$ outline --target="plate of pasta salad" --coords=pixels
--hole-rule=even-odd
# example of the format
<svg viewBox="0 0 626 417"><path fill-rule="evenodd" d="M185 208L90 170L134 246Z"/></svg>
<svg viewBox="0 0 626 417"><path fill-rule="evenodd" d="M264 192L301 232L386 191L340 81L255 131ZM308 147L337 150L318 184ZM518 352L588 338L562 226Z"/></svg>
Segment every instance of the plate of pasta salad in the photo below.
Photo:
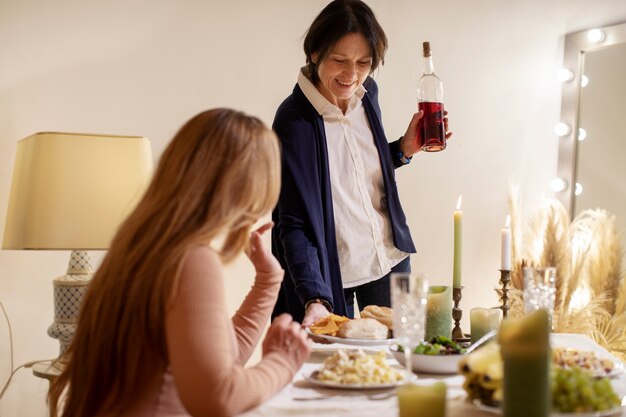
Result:
<svg viewBox="0 0 626 417"><path fill-rule="evenodd" d="M305 377L312 384L329 388L350 389L382 389L395 387L406 382L405 372L401 369L392 367L387 361L385 352L381 351L369 354L360 349L339 349L331 356L325 359L323 366Z"/></svg>

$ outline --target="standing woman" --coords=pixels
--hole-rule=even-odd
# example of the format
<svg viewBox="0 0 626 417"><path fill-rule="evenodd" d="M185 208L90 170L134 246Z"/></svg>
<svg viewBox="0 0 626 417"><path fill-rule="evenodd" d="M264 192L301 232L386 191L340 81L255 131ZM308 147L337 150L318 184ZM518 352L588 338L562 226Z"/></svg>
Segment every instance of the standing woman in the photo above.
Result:
<svg viewBox="0 0 626 417"><path fill-rule="evenodd" d="M334 0L325 7L312 23L304 41L306 64L300 71L293 93L283 102L277 111L273 126L282 144L283 156L283 186L273 217L276 226L272 233L272 250L287 273L273 314L289 312L306 327L332 312L353 317L355 296L361 308L371 304L390 306L389 276L391 272L405 272L410 270L409 256L415 249L397 191L394 169L409 163L412 156L420 150L421 142L417 127L422 112L414 114L403 137L389 144L383 129L376 82L369 76L383 61L387 46L386 36L370 8L360 0Z"/></svg>
<svg viewBox="0 0 626 417"><path fill-rule="evenodd" d="M91 283L83 304L76 334L64 358L68 361L63 372L52 385L49 397L52 415L68 417L97 416L232 416L261 404L290 382L310 351L310 343L301 327L286 314L275 318L263 342L263 357L259 365L243 368L261 336L275 302L283 276L280 264L263 245L261 235L272 227L271 222L251 233L252 225L275 206L280 188L280 156L277 138L259 119L230 110L217 109L200 113L183 126L164 152L151 184L135 210L119 229L106 256ZM245 250L256 271L254 285L233 318L229 317L226 309L223 266Z"/></svg>

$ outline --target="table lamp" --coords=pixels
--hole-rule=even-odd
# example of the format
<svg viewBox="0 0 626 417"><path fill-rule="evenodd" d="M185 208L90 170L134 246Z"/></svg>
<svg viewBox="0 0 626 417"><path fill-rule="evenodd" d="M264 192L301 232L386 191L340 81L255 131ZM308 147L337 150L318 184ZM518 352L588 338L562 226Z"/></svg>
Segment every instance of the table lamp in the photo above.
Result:
<svg viewBox="0 0 626 417"><path fill-rule="evenodd" d="M103 250L107 249L118 227L138 202L151 177L153 164L150 141L143 137L47 132L42 132L30 136L18 142L2 249L51 250L72 250L66 275L57 278L53 281L54 295L54 320L47 333L60 341L60 354L64 353L72 340L77 324L80 306L93 271L87 250Z"/></svg>

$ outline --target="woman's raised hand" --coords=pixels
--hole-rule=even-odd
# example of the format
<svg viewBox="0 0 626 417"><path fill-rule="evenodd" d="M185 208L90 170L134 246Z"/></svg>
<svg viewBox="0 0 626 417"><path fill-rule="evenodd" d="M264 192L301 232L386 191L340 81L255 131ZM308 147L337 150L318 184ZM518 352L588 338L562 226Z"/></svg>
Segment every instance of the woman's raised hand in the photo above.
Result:
<svg viewBox="0 0 626 417"><path fill-rule="evenodd" d="M285 356L292 358L298 369L310 354L311 348L311 343L303 327L297 322L293 320L291 315L284 313L274 319L267 333L262 345L263 356L273 352L277 352Z"/></svg>
<svg viewBox="0 0 626 417"><path fill-rule="evenodd" d="M251 233L248 247L246 250L246 254L254 266L256 272L269 273L273 274L283 270L278 261L268 249L263 245L262 235L273 227L274 223L272 222L268 222Z"/></svg>

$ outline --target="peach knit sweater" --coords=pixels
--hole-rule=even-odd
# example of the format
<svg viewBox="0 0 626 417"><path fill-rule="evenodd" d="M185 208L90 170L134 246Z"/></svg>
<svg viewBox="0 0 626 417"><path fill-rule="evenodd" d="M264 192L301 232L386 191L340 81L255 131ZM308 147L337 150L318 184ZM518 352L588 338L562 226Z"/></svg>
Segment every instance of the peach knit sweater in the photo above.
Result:
<svg viewBox="0 0 626 417"><path fill-rule="evenodd" d="M282 271L274 274L258 274L254 284L239 309L231 319L228 315L226 306L223 270L219 257L211 248L194 248L186 257L176 295L167 316L166 327L169 363L158 391L149 392L129 414L135 416L165 417L180 416L227 416L236 415L263 403L291 381L298 367L289 357L275 353L266 354L259 364L249 368L244 368L262 334L275 302L283 275Z"/></svg>

